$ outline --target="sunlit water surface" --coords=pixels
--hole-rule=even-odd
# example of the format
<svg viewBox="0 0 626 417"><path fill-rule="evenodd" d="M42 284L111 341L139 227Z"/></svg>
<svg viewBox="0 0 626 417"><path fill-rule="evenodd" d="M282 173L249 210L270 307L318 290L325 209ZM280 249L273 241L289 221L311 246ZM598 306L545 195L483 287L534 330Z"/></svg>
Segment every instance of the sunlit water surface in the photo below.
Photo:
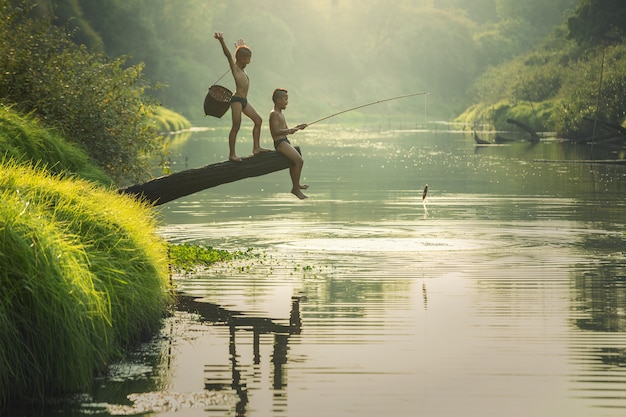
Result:
<svg viewBox="0 0 626 417"><path fill-rule="evenodd" d="M83 397L77 414L181 416L613 416L626 415L626 259L624 244L626 166L537 162L541 159L587 159L589 148L550 141L477 148L465 133L378 129L360 130L331 125L312 128L291 137L303 150L308 200L300 201L291 195L287 170L221 186L160 206L163 236L174 243L191 242L232 250L252 250L253 258L216 266L196 274L174 277L183 296L177 312L165 321L161 334L135 354L134 359L111 367L111 377L101 380L94 392ZM185 141L171 143L174 170L226 160L225 130L195 132ZM243 135L237 146L242 155L250 148L249 138ZM426 203L421 202L424 184L430 185Z"/></svg>

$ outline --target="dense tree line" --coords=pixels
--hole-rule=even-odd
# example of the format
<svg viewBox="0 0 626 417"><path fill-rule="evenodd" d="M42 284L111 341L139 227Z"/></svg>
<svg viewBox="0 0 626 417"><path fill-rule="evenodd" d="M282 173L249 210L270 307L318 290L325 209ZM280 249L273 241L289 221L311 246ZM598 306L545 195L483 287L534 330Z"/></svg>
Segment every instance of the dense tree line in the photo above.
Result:
<svg viewBox="0 0 626 417"><path fill-rule="evenodd" d="M535 49L489 69L474 83L471 92L475 98L475 105L469 108L462 117L464 121L481 120L492 122L500 130L511 126L505 122L509 117L525 121L537 130L554 130L561 136L574 139L591 138L594 125L588 121L596 117L616 125L623 124L626 118L626 52L624 20L626 3L610 0L583 0L574 13Z"/></svg>
<svg viewBox="0 0 626 417"><path fill-rule="evenodd" d="M430 91L431 112L441 117L452 117L472 101L467 95L468 86L487 68L501 63L532 48L556 25L562 23L577 4L577 0L531 1L501 0L405 0L393 2L372 0L364 8L362 2L354 0L295 1L267 0L262 2L203 0L114 0L103 2L88 0L40 0L43 12L59 15L58 22L76 28L75 39L91 48L101 49L111 56L129 55L129 64L144 63L144 72L152 81L163 83L164 88L155 93L160 102L194 119L201 115L201 101L208 85L217 80L228 68L219 48L212 36L215 30L223 31L230 42L242 37L251 45L254 55L249 71L252 79L251 100L271 107L268 97L276 86L286 86L299 103L290 111L319 115L368 101L411 91ZM421 102L389 104L392 111L410 113L421 107ZM225 77L221 83L228 83L231 78Z"/></svg>
<svg viewBox="0 0 626 417"><path fill-rule="evenodd" d="M577 44L591 47L600 44L619 44L624 42L624 38L626 34L626 4L620 0L582 0L575 14L567 20L567 24L569 31L569 37L576 40Z"/></svg>
<svg viewBox="0 0 626 417"><path fill-rule="evenodd" d="M620 123L622 57L624 7L619 0L526 0L401 0L394 2L371 0L366 8L357 0L294 1L202 0L112 0L100 3L89 0L38 0L37 14L54 18L55 24L72 29L75 41L96 52L102 52L115 59L125 56L125 65L141 65L146 78L162 87L150 92L159 102L204 125L201 103L208 86L229 70L220 48L213 38L213 31L222 30L230 44L242 36L253 50L253 61L247 69L252 79L250 99L261 114L271 107L270 95L275 86L287 87L292 94L291 118L304 121L376 99L418 91L429 91L429 115L449 119L468 109L463 118L488 119L501 128L510 116L533 122L538 129L556 130L565 134L585 134L584 120L597 98L597 65L605 54L607 98L603 118ZM380 112L413 115L422 114L422 101L389 102ZM232 89L232 78L227 74L220 83Z"/></svg>

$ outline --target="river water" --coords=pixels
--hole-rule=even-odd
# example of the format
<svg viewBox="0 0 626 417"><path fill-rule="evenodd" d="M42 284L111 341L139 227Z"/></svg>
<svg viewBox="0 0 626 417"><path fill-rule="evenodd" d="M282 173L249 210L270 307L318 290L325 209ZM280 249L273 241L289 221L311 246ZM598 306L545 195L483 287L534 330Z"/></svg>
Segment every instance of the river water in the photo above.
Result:
<svg viewBox="0 0 626 417"><path fill-rule="evenodd" d="M626 166L552 161L587 159L590 152L602 159L621 157L602 148L565 144L551 138L536 144L521 142L503 146L475 146L470 135L440 125L436 131L317 124L291 137L306 158L302 182L311 185L303 202L289 193L290 183L287 170L214 188L159 206L163 236L175 243L189 242L231 250L251 250L252 257L174 278L182 296L178 310L165 321L161 334L125 362L111 366L111 375L99 381L93 392L80 396L70 415L245 416L255 417L310 416L498 416L620 416L626 411ZM174 171L226 160L226 129L196 131L170 143ZM241 155L252 147L244 127L237 145ZM428 195L423 203L422 190L428 183Z"/></svg>

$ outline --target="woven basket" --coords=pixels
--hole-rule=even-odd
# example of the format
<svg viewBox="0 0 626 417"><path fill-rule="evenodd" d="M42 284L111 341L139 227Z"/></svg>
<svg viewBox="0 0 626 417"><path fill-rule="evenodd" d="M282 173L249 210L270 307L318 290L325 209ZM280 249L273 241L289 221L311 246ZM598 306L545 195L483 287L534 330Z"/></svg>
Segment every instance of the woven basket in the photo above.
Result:
<svg viewBox="0 0 626 417"><path fill-rule="evenodd" d="M212 85L209 89L205 97L204 104L204 109L205 115L208 115L220 118L224 115L230 106L230 103L232 92L226 88L219 85Z"/></svg>

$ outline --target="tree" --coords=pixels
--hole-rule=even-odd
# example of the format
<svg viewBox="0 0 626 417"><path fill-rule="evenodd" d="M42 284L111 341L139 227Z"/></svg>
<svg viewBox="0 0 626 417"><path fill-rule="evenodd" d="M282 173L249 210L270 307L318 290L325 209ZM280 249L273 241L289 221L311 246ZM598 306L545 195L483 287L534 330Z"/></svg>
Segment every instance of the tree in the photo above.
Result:
<svg viewBox="0 0 626 417"><path fill-rule="evenodd" d="M610 44L622 43L626 34L626 3L622 0L582 0L574 15L568 19L567 24L569 31L569 38L574 39L579 45Z"/></svg>
<svg viewBox="0 0 626 417"><path fill-rule="evenodd" d="M156 83L161 83L160 88L152 93L159 101L190 116L195 112L201 115L199 104L208 84L207 46L213 43L211 25L214 14L224 7L214 2L203 0L187 0L183 2L168 0L111 0L107 1L75 0L79 3L81 12L90 25L101 37L107 54L112 57L127 56L129 64L136 65L142 64L145 75Z"/></svg>
<svg viewBox="0 0 626 417"><path fill-rule="evenodd" d="M24 113L33 113L48 126L58 129L68 140L80 144L99 165L113 178L118 181L128 178L136 179L145 177L149 166L147 158L160 147L159 137L155 129L147 122L152 110L152 102L144 92L150 86L143 77L141 65L126 67L123 58L110 59L102 53L89 52L86 47L75 44L68 33L52 25L49 20L42 18L30 18L28 14L29 8L24 4L20 7L13 7L10 0L0 0L0 98Z"/></svg>

